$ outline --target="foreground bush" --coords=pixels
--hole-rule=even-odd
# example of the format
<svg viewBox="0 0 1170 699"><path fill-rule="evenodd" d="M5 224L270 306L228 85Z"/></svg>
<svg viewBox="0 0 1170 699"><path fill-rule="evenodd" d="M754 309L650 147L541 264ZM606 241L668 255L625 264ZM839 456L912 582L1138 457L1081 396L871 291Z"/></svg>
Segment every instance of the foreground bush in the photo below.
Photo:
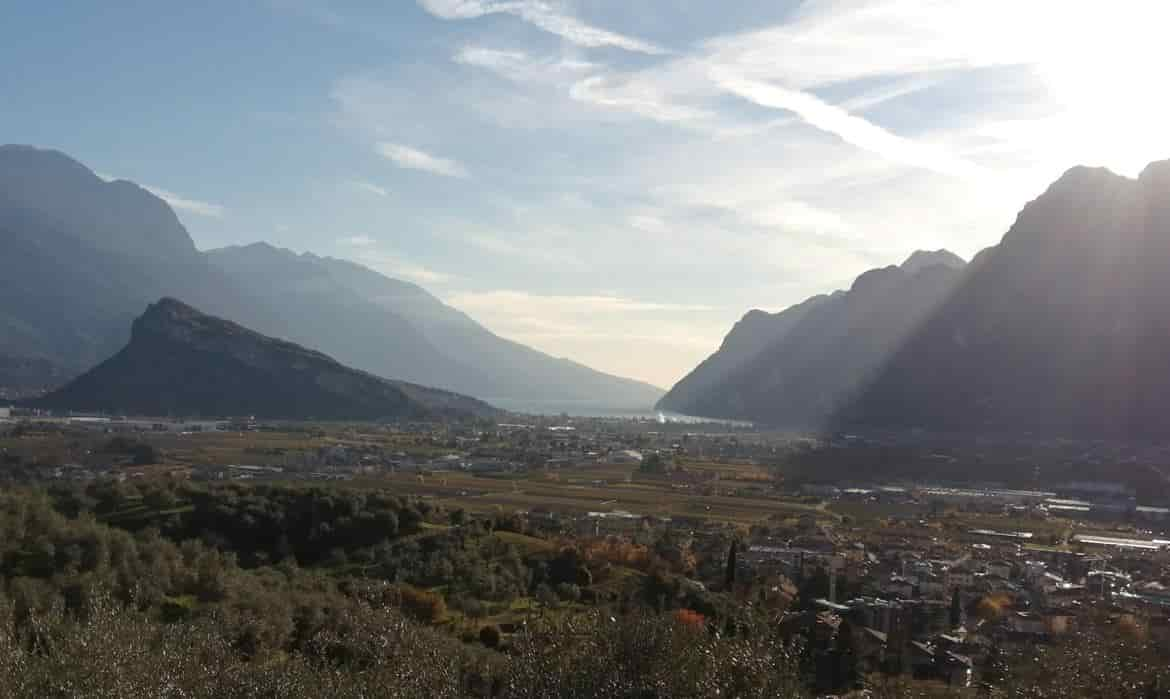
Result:
<svg viewBox="0 0 1170 699"><path fill-rule="evenodd" d="M352 631L343 638L329 631L318 635L307 652L245 661L229 637L213 622L162 624L100 599L84 621L72 619L60 608L21 620L13 605L6 605L0 630L0 695L16 698L229 697L371 697L438 698L463 696L464 674L475 665L451 641L412 624L392 610L367 608L357 618L346 620Z"/></svg>
<svg viewBox="0 0 1170 699"><path fill-rule="evenodd" d="M680 622L671 615L637 614L617 618L598 614L540 628L519 638L508 671L505 696L518 699L545 697L628 697L640 699L686 697L737 697L784 698L805 696L798 667L799 649L775 634L767 624L744 626L734 638L722 637L688 621Z"/></svg>
<svg viewBox="0 0 1170 699"><path fill-rule="evenodd" d="M4 602L0 622L0 695L17 699L112 697L266 697L277 698L356 697L435 698L475 696L526 697L793 697L802 695L792 648L766 634L723 639L664 615L616 618L599 615L583 617L516 636L512 656L468 649L447 637L415 624L393 609L365 606L344 613L354 616L331 625L347 632L324 631L313 637L304 651L248 658L236 638L213 620L164 624L99 595L80 619L60 606L22 615L15 604Z"/></svg>

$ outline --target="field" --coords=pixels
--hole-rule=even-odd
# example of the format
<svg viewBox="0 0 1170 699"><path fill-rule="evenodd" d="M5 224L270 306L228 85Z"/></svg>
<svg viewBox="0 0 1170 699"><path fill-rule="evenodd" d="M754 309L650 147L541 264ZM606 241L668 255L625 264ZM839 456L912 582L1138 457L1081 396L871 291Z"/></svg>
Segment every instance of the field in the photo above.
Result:
<svg viewBox="0 0 1170 699"><path fill-rule="evenodd" d="M774 493L774 479L765 467L745 462L682 461L683 474L663 475L640 473L634 465L607 464L479 475L460 470L421 472L412 467L398 472L378 466L343 483L344 487L376 487L431 500L446 507L483 513L506 512L542 507L568 513L621 510L644 515L700 518L742 526L810 514L829 519L840 518L822 507ZM343 426L332 426L294 431L258 432L153 433L133 435L158 449L162 463L146 467L122 466L129 474L186 470L202 465L245 464L296 468L301 456L339 445L358 451L407 454L416 459L427 459L453 452L453 447L422 436ZM0 448L28 463L110 463L110 457L99 452L110 436L99 433L69 434L31 431L21 436L0 439Z"/></svg>
<svg viewBox="0 0 1170 699"><path fill-rule="evenodd" d="M725 480L708 486L673 482L669 479L631 473L630 467L602 466L596 468L534 473L512 478L494 478L456 472L442 472L421 476L414 474L391 474L378 479L396 491L434 499L443 504L479 512L524 509L541 506L568 512L610 511L617 510L660 516L689 516L743 525L809 513L828 515L817 507L767 494L763 488L743 495L744 484ZM702 468L698 464L687 468Z"/></svg>

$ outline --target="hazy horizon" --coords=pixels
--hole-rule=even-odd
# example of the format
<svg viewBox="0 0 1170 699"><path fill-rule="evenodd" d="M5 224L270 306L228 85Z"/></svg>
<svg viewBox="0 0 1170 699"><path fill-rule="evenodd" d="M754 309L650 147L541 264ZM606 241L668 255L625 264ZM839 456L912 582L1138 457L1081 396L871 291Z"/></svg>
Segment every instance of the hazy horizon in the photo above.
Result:
<svg viewBox="0 0 1170 699"><path fill-rule="evenodd" d="M251 4L216 3L180 8L74 7L64 23L57 8L35 4L14 9L0 33L0 58L23 69L5 77L0 140L62 150L106 177L132 179L170 202L200 249L264 241L297 251L354 260L393 277L415 282L505 337L601 370L668 388L717 347L728 329L750 308L777 309L844 286L866 269L900 263L916 249L948 249L966 258L1001 239L1022 206L1073 165L1103 166L1132 177L1149 161L1170 157L1170 102L1158 89L1157 39L1170 10L1134 0L1107 9L1043 2L806 2L658 3L444 0L381 4L270 0Z"/></svg>

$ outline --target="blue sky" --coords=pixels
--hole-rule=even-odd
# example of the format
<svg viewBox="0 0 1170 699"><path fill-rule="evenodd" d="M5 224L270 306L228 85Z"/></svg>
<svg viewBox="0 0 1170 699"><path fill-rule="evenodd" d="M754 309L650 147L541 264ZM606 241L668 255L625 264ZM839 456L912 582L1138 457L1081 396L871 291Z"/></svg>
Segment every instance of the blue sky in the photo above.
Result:
<svg viewBox="0 0 1170 699"><path fill-rule="evenodd" d="M1130 0L1105 4L999 0L903 1L413 0L160 3L13 2L0 15L0 140L62 149L103 175L134 180L169 199L201 248L265 240L288 248L355 259L385 273L417 282L504 335L608 371L669 385L716 347L728 327L751 307L773 310L846 284L866 268L899 262L915 249L947 247L966 257L1001 238L1022 205L1072 164L1104 165L1133 176L1150 160L1170 157L1170 104L1162 84L1159 34L1170 14L1161 4Z"/></svg>

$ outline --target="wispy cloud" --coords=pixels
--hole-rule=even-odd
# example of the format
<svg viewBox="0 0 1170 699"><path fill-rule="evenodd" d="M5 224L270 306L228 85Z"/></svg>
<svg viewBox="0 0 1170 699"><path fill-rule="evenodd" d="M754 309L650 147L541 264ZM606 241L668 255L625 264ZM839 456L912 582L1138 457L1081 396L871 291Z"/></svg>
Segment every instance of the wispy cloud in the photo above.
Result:
<svg viewBox="0 0 1170 699"><path fill-rule="evenodd" d="M723 89L762 106L790 111L812 126L836 135L851 144L896 162L955 176L969 176L978 172L977 166L935 147L898 136L837 106L827 103L811 94L737 76L722 70L715 70L712 77Z"/></svg>
<svg viewBox="0 0 1170 699"><path fill-rule="evenodd" d="M613 47L628 51L653 55L667 53L666 49L651 43L591 25L543 0L418 0L421 7L431 14L442 19L455 20L473 19L495 14L505 14L512 15L542 30L560 37L574 44L588 48Z"/></svg>
<svg viewBox="0 0 1170 699"><path fill-rule="evenodd" d="M394 251L383 248L375 241L367 236L361 235L341 239L337 242L343 249L342 256L364 265L390 277L412 281L424 285L442 285L452 280L453 276L430 268Z"/></svg>
<svg viewBox="0 0 1170 699"><path fill-rule="evenodd" d="M556 356L567 356L599 369L620 375L635 376L661 386L670 386L713 349L726 329L723 317L710 306L635 299L615 294L542 294L511 290L496 290L483 292L456 292L445 297L449 304L472 315L503 336L536 347ZM635 352L629 351L632 345L640 349Z"/></svg>
<svg viewBox="0 0 1170 699"><path fill-rule="evenodd" d="M452 297L452 302L461 308L480 311L495 308L532 308L541 307L558 309L563 313L604 313L671 312L686 313L716 310L710 306L698 304L680 304L638 300L612 295L535 295L527 292L511 290L495 290L496 291L459 294Z"/></svg>
<svg viewBox="0 0 1170 699"><path fill-rule="evenodd" d="M375 245L377 241L366 235L355 235L338 239L337 243L350 247L366 248Z"/></svg>
<svg viewBox="0 0 1170 699"><path fill-rule="evenodd" d="M595 75L578 81L570 88L570 96L577 101L602 107L623 109L643 117L663 122L680 123L709 119L715 115L712 111L687 105L666 97L650 82L629 81L623 84L611 84L605 76Z"/></svg>
<svg viewBox="0 0 1170 699"><path fill-rule="evenodd" d="M425 266L401 260L397 260L386 264L375 262L375 266L387 270L390 275L407 279L422 284L444 284L454 279L451 275L433 270Z"/></svg>
<svg viewBox="0 0 1170 699"><path fill-rule="evenodd" d="M140 185L145 189L168 203L172 208L197 215L216 218L222 218L226 212L226 208L222 205L182 196L162 188Z"/></svg>
<svg viewBox="0 0 1170 699"><path fill-rule="evenodd" d="M382 142L377 145L378 152L384 157L390 160L400 167L427 172L438 175L455 178L469 178L470 174L466 167L455 160L436 156L415 148L391 142Z"/></svg>
<svg viewBox="0 0 1170 699"><path fill-rule="evenodd" d="M362 180L353 180L350 184L356 189L366 193L385 198L390 195L390 191L383 187L374 183Z"/></svg>
<svg viewBox="0 0 1170 699"><path fill-rule="evenodd" d="M604 12L607 3L570 0L415 0L449 24L434 23L433 58L341 79L333 93L345 126L358 129L361 143L410 144L468 160L479 186L464 188L458 206L419 213L414 224L432 237L418 253L449 254L461 281L445 286L451 300L506 336L610 370L668 384L703 354L667 368L662 357L714 349L727 328L751 306L775 309L842 286L864 270L900 261L915 248L944 246L969 256L1008 228L1017 206L1075 160L1114 164L1122 139L1136 162L1159 152L1170 134L1155 124L1170 102L1133 86L1155 84L1159 63L1148 55L1158 41L1094 43L1093 7L1043 0L1021 5L1017 0L803 0L790 12L756 6L721 22L722 7L654 5L655 40L673 50L656 55L612 49L639 35L642 9ZM1076 35L1043 31L1054 10L1077 23ZM588 22L614 30L600 40L568 29ZM624 280L618 290L589 293L597 279ZM591 204L576 208L559 199L569 191ZM550 30L548 15L568 16L572 22ZM720 284L677 285L679 279L720 279ZM405 258L390 256L386 269L399 274ZM566 38L551 42L523 22ZM491 263L457 261L455 249ZM1111 12L1105 24L1133 24ZM1072 106L1081 111L1080 121L1067 118ZM573 16L567 7L596 9ZM1166 23L1148 21L1151 34Z"/></svg>
<svg viewBox="0 0 1170 699"><path fill-rule="evenodd" d="M512 81L524 83L545 83L562 81L567 78L573 78L598 67L595 63L576 58L563 56L543 58L535 58L525 51L514 49L498 49L481 46L468 45L461 48L453 55L453 60L457 63L487 70Z"/></svg>
<svg viewBox="0 0 1170 699"><path fill-rule="evenodd" d="M537 264L576 268L581 266L581 260L569 252L551 248L547 241L519 240L499 235L461 231L458 239L493 255L506 256Z"/></svg>
<svg viewBox="0 0 1170 699"><path fill-rule="evenodd" d="M164 188L135 183L143 189L164 201L174 209L184 212L207 217L222 218L226 213L226 209L223 205L186 197ZM97 176L108 182L126 179L120 177L96 171Z"/></svg>

